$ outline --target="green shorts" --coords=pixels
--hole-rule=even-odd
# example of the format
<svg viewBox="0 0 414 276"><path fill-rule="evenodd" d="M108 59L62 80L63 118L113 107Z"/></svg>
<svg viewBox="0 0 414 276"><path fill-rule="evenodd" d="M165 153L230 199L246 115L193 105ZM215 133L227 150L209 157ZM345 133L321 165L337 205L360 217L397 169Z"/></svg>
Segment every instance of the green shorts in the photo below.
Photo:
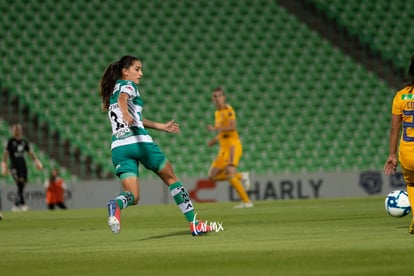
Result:
<svg viewBox="0 0 414 276"><path fill-rule="evenodd" d="M130 173L135 174L139 177L139 164L141 163L146 168L155 172L157 172L164 168L167 161L165 154L161 151L157 144L153 143L134 143L136 144L131 144L117 147L112 149L112 160L115 170L116 175L120 178L123 173Z"/></svg>

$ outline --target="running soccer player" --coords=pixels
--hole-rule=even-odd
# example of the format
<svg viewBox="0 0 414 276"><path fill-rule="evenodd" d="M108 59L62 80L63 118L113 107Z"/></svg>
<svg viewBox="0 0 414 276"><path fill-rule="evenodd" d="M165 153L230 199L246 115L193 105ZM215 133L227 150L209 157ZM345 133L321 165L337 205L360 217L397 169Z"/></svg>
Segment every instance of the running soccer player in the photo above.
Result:
<svg viewBox="0 0 414 276"><path fill-rule="evenodd" d="M212 163L209 170L208 176L211 181L217 181L224 180L228 181L237 193L242 201L240 205L235 206L235 208L247 208L254 207L246 192L250 187L250 182L248 172L240 173L237 172L237 167L242 154L242 146L236 126L236 115L234 109L226 103L225 91L220 87L213 90L212 99L216 107L215 116L215 121L214 125L208 125L207 130L217 133L215 137L208 142L208 147L218 143L220 144L220 148L217 157ZM243 187L242 182L243 182L245 187Z"/></svg>
<svg viewBox="0 0 414 276"><path fill-rule="evenodd" d="M140 164L157 174L169 188L171 195L189 223L192 236L209 232L210 228L204 223L196 219L195 209L187 191L173 171L171 163L153 140L146 128L156 129L170 133L179 133L180 129L178 124L172 120L166 123L154 122L143 117L143 100L137 86L143 76L141 60L133 56L124 56L120 60L109 65L102 76L100 83L100 92L103 103L103 109L108 112L108 116L112 127L112 159L116 174L120 179L124 190L114 199L107 202L108 212L108 225L113 233L118 234L121 229L121 210L138 203L140 195L139 173L138 168Z"/></svg>

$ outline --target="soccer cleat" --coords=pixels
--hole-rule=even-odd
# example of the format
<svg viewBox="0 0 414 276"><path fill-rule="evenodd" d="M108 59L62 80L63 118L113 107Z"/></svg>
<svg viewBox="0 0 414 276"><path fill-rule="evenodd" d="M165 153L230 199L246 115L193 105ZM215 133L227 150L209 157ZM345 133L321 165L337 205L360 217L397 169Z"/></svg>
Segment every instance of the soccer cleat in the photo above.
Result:
<svg viewBox="0 0 414 276"><path fill-rule="evenodd" d="M0 220L4 219L3 218L2 214L0 212Z"/></svg>
<svg viewBox="0 0 414 276"><path fill-rule="evenodd" d="M249 174L248 172L243 172L241 173L242 177L241 181L246 191L249 191L251 187L250 179Z"/></svg>
<svg viewBox="0 0 414 276"><path fill-rule="evenodd" d="M246 203L242 203L238 205L234 206L234 208L252 208L254 205L250 202Z"/></svg>
<svg viewBox="0 0 414 276"><path fill-rule="evenodd" d="M111 230L114 234L119 234L121 229L121 219L120 221L121 210L115 200L111 200L107 202L108 210L108 225Z"/></svg>
<svg viewBox="0 0 414 276"><path fill-rule="evenodd" d="M409 233L412 234L414 234L414 218L413 218L410 225L409 229Z"/></svg>
<svg viewBox="0 0 414 276"><path fill-rule="evenodd" d="M190 222L190 229L193 236L195 236L205 234L211 231L211 229L208 225L201 221L200 220L196 226L193 222Z"/></svg>
<svg viewBox="0 0 414 276"><path fill-rule="evenodd" d="M14 205L13 207L12 205L11 211L14 212L20 212L23 210L19 207L21 206L18 206Z"/></svg>
<svg viewBox="0 0 414 276"><path fill-rule="evenodd" d="M25 205L21 205L21 207L20 205L21 211L25 212L29 211L30 207L29 209L29 206Z"/></svg>

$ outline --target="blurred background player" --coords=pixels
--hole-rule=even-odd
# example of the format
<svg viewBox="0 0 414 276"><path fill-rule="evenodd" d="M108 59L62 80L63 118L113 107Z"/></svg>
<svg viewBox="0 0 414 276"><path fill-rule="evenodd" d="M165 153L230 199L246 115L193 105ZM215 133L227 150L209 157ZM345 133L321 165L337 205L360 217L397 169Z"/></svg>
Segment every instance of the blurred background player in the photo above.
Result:
<svg viewBox="0 0 414 276"><path fill-rule="evenodd" d="M179 125L173 121L165 123L154 122L143 118L143 101L137 86L143 76L141 60L133 56L124 56L120 60L109 65L102 76L100 83L100 91L103 103L103 109L108 112L108 116L112 127L112 158L116 175L120 178L124 191L118 195L115 199L108 202L108 225L113 233L118 234L121 229L120 220L121 210L138 203L140 195L139 172L138 168L140 163L146 168L157 174L168 187L171 195L189 223L192 235L198 235L211 231L207 225L196 219L195 209L187 191L174 173L171 163L153 140L146 128L156 129L170 133L180 133Z"/></svg>
<svg viewBox="0 0 414 276"><path fill-rule="evenodd" d="M398 142L401 131L401 136L399 146L399 152L398 156L407 190L408 195L411 207L414 207L414 124L414 55L412 55L408 73L411 79L409 83L402 89L395 94L392 105L392 112L391 127L389 137L389 156L384 167L384 173L388 175L395 173L398 164L397 155ZM414 234L414 213L409 229L409 234Z"/></svg>
<svg viewBox="0 0 414 276"><path fill-rule="evenodd" d="M216 108L215 115L215 121L214 125L208 125L207 130L218 133L213 139L208 142L209 147L219 142L220 148L217 157L212 163L208 175L209 179L213 181L229 181L229 182L237 193L242 201L240 205L235 206L235 208L248 208L253 206L246 191L250 188L250 182L248 173L246 172L241 173L237 172L237 167L242 154L242 146L236 126L236 114L232 107L226 103L225 91L220 87L213 89L212 100Z"/></svg>
<svg viewBox="0 0 414 276"><path fill-rule="evenodd" d="M66 205L64 203L64 195L67 188L66 184L63 179L59 177L57 169L52 169L49 179L46 180L44 184L46 196L46 202L49 210L54 210L56 205L57 206L62 209L67 209Z"/></svg>
<svg viewBox="0 0 414 276"><path fill-rule="evenodd" d="M12 207L12 211L26 211L30 208L25 204L24 194L24 190L27 180L28 171L25 159L25 153L27 152L34 162L37 169L42 171L43 166L39 159L37 158L35 154L30 148L28 141L23 138L23 133L22 128L20 124L14 124L11 129L12 133L12 137L8 141L6 145L3 153L2 164L2 174L7 176L8 172L7 159L11 160L10 161L10 171L13 178L17 186L17 196L15 201L15 205Z"/></svg>

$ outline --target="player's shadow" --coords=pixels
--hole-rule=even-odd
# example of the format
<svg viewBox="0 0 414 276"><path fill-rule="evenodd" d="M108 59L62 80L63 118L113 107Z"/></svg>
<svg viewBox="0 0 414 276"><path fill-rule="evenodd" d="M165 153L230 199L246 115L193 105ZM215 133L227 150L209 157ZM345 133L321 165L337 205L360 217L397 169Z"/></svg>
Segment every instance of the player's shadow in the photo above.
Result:
<svg viewBox="0 0 414 276"><path fill-rule="evenodd" d="M399 226L394 228L398 229L400 229L409 228L407 226Z"/></svg>
<svg viewBox="0 0 414 276"><path fill-rule="evenodd" d="M190 234L189 231L178 231L176 232L172 232L160 235L158 235L147 237L142 239L138 239L141 241L157 239L168 238L168 237L179 236L189 235Z"/></svg>

